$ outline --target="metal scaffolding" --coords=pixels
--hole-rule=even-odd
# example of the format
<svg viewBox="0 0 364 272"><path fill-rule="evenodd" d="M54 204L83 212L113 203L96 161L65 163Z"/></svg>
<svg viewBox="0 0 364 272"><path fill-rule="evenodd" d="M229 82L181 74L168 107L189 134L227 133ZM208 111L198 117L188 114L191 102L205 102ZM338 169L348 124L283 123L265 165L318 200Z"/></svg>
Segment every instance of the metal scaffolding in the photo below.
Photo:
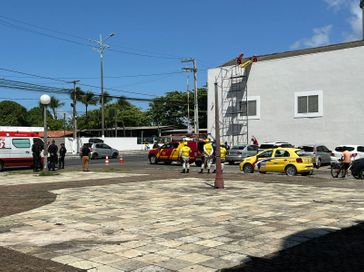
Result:
<svg viewBox="0 0 364 272"><path fill-rule="evenodd" d="M249 144L248 131L248 95L247 82L251 67L250 65L242 69L239 64L223 70L221 74L221 91L222 95L221 104L221 133L223 141L229 143L230 145L245 144Z"/></svg>

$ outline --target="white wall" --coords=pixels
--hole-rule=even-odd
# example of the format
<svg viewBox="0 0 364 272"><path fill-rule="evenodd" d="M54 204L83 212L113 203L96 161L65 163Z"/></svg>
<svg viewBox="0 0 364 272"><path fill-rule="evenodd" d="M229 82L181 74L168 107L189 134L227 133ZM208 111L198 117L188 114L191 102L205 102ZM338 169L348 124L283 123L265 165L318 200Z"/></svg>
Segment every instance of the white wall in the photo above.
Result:
<svg viewBox="0 0 364 272"><path fill-rule="evenodd" d="M139 150L143 150L144 146L145 145L141 145L137 144L137 138L135 137L107 137L103 138L104 142L113 148L114 148L120 151ZM75 154L77 149L78 151L84 143L88 143L88 142L90 138L80 137L78 143L74 143L72 138L65 138L65 146L68 152L68 153L72 153ZM78 144L78 147L75 146Z"/></svg>
<svg viewBox="0 0 364 272"><path fill-rule="evenodd" d="M318 53L258 62L253 64L248 82L248 96L260 96L260 118L256 120L249 120L249 136L254 135L261 141L288 141L295 145L304 144L322 143L331 148L339 144L364 144L364 129L363 125L364 109L364 81L362 75L364 68L364 46L327 52ZM321 117L311 118L295 118L294 110L295 92L304 92L321 90L323 94L323 113ZM215 77L219 80L220 68L208 70L208 131L214 135L214 87Z"/></svg>

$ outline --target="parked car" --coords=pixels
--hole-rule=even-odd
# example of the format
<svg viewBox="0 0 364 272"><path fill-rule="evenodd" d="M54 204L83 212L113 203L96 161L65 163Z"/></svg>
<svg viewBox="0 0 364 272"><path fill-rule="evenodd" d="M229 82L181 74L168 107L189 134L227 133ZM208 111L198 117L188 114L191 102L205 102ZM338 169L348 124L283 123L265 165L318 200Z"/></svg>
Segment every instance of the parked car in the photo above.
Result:
<svg viewBox="0 0 364 272"><path fill-rule="evenodd" d="M103 143L105 142L101 139L97 138L90 138L89 141L89 143Z"/></svg>
<svg viewBox="0 0 364 272"><path fill-rule="evenodd" d="M259 171L260 173L273 172L280 172L285 173L290 176L293 176L297 174L307 175L313 172L313 159L311 156L307 156L304 151L294 148L276 148L274 149L268 149L261 152L254 156L248 157L242 160L240 164L240 170L246 173L252 173L255 171Z"/></svg>
<svg viewBox="0 0 364 272"><path fill-rule="evenodd" d="M258 151L258 146L256 145L235 145L237 146L232 146L228 151L227 155L226 156L226 161L231 165L235 163L236 162L241 162L241 161L243 158L256 155Z"/></svg>
<svg viewBox="0 0 364 272"><path fill-rule="evenodd" d="M348 150L351 154L352 158L352 160L355 160L360 158L364 158L364 146L362 145L340 145L336 147L335 148L331 154L331 161L333 162L337 162L342 157L342 153L344 150Z"/></svg>
<svg viewBox="0 0 364 272"><path fill-rule="evenodd" d="M364 179L364 158L359 158L361 159L357 159L352 162L351 172L353 176L357 179Z"/></svg>
<svg viewBox="0 0 364 272"><path fill-rule="evenodd" d="M166 143L160 147L154 148L148 152L148 158L151 164L156 164L159 162L163 162L168 165L174 161L179 161L179 151L183 146L183 142L173 141L175 142ZM195 162L196 166L201 166L203 161L203 147L205 143L204 141L187 141L188 146L191 148L190 159L190 164Z"/></svg>
<svg viewBox="0 0 364 272"><path fill-rule="evenodd" d="M110 158L117 158L119 154L119 151L115 149L104 143L90 143L86 144L90 149L91 150L90 157L92 159L104 158L107 156Z"/></svg>
<svg viewBox="0 0 364 272"><path fill-rule="evenodd" d="M302 149L307 155L313 156L314 160L314 165L317 169L323 165L329 165L331 161L331 150L330 150L324 145L316 144L318 145L315 144L311 145L303 145L296 148Z"/></svg>
<svg viewBox="0 0 364 272"><path fill-rule="evenodd" d="M261 151L267 149L282 147L283 148L292 148L295 146L287 142L278 141L274 142L266 142L262 143L259 147L259 151Z"/></svg>

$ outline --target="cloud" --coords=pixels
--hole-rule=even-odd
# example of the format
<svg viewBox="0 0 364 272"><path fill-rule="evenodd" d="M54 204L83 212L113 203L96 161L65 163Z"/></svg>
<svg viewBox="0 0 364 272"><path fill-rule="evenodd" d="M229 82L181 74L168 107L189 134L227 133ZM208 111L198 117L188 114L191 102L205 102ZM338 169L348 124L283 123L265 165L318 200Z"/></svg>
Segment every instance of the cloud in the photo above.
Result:
<svg viewBox="0 0 364 272"><path fill-rule="evenodd" d="M362 19L362 11L359 6L358 1L352 1L350 5L350 15L347 21L349 22L351 28L350 32L346 33L344 33L344 37L345 41L350 41L362 39L362 26L363 28Z"/></svg>
<svg viewBox="0 0 364 272"><path fill-rule="evenodd" d="M338 11L342 9L347 5L348 1L349 0L324 0L324 1L327 5L329 9L333 9L334 11Z"/></svg>
<svg viewBox="0 0 364 272"><path fill-rule="evenodd" d="M330 44L330 34L333 26L332 25L329 25L318 28L313 29L313 36L310 38L305 38L297 41L293 43L290 47L290 49L294 50L303 47L317 47L326 45Z"/></svg>

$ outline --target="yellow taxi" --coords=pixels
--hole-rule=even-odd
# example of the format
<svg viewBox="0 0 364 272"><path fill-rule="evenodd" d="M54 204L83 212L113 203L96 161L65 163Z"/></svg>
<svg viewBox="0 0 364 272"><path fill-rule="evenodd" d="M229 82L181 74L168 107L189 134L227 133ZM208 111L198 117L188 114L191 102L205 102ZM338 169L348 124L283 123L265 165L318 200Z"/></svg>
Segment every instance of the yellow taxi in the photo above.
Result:
<svg viewBox="0 0 364 272"><path fill-rule="evenodd" d="M254 156L248 157L242 160L240 164L240 170L246 173L252 173L255 171L259 171L260 173L273 172L280 172L285 173L290 176L293 176L297 174L307 175L313 172L313 157L305 155L304 151L299 149L293 148L276 148L274 149L268 149L261 152Z"/></svg>

